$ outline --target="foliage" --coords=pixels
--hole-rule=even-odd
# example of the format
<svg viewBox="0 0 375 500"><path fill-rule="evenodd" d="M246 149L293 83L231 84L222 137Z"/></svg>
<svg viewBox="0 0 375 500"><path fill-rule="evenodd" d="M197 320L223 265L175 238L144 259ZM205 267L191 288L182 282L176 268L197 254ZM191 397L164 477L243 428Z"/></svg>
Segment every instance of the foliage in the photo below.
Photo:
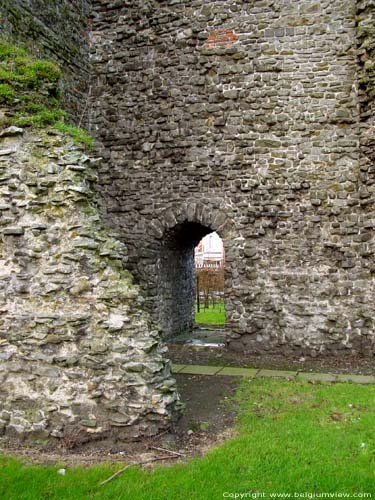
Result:
<svg viewBox="0 0 375 500"><path fill-rule="evenodd" d="M15 92L13 88L8 84L0 84L0 104L5 103L9 104L14 100L15 96Z"/></svg>
<svg viewBox="0 0 375 500"><path fill-rule="evenodd" d="M60 109L60 101L61 93L60 88L61 72L57 65L52 62L44 60L36 60L30 57L25 50L0 39L0 105L5 105L7 109L6 117L1 119L0 126L7 126L11 125L40 128L53 125L59 131L70 135L75 143L91 148L93 143L92 139L83 130L64 123L63 121L67 116L65 112Z"/></svg>
<svg viewBox="0 0 375 500"><path fill-rule="evenodd" d="M52 125L56 124L61 117L65 117L66 113L58 109L54 109L50 110L46 108L43 108L38 111L32 114L19 113L15 113L12 120L12 124L22 127L34 126L38 128L44 127L48 125Z"/></svg>
<svg viewBox="0 0 375 500"><path fill-rule="evenodd" d="M83 144L90 150L93 146L93 141L92 137L87 134L84 130L67 124L62 122L57 122L54 126L55 129L63 133L69 134L73 139L74 143L79 144Z"/></svg>
<svg viewBox="0 0 375 500"><path fill-rule="evenodd" d="M28 110L28 104L33 103L37 103L55 109L60 95L59 84L61 77L61 71L55 64L49 61L41 60L35 60L28 56L25 50L17 47L4 41L0 41L0 83L7 85L13 90L15 96L13 104L17 107L18 111Z"/></svg>
<svg viewBox="0 0 375 500"><path fill-rule="evenodd" d="M65 465L36 467L7 458L0 459L0 498L15 500L38 500L45 498L52 500L82 500L86 499L115 500L184 500L189 499L202 500L223 498L223 492L255 494L245 498L270 498L270 493L332 493L346 493L348 498L354 498L357 493L375 493L375 435L375 386L362 386L351 384L309 384L304 382L257 379L242 383L234 404L240 408L236 437L213 449L203 457L167 467L156 467L150 471L131 468L105 486L99 487L98 483L123 466L110 464L86 468L67 468L65 476L58 475L57 470ZM256 492L265 495L256 497Z"/></svg>

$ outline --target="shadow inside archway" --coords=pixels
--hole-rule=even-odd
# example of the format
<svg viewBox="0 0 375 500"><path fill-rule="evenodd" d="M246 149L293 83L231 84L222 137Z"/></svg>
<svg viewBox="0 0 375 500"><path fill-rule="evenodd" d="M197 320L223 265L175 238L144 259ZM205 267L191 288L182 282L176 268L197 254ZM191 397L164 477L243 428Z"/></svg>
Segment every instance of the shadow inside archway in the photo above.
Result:
<svg viewBox="0 0 375 500"><path fill-rule="evenodd" d="M225 338L223 332L212 332L214 325L196 328L195 314L197 295L195 261L195 249L199 242L207 235L211 233L215 234L212 228L199 223L186 221L178 224L166 231L161 248L159 276L159 322L164 333L164 340L194 341L212 342L212 338L215 337L215 342L223 343ZM202 308L209 305L212 309L213 295L207 296L207 286L204 291L206 295L202 294ZM224 273L223 276L222 294L220 298L224 311ZM211 275L216 271L211 269Z"/></svg>

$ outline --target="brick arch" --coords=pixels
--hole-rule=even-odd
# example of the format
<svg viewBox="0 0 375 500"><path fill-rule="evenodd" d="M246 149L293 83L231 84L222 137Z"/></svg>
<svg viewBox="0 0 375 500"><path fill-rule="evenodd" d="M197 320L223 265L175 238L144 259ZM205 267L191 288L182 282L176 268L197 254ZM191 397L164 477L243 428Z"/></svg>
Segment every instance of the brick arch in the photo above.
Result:
<svg viewBox="0 0 375 500"><path fill-rule="evenodd" d="M177 224L185 222L197 223L210 228L221 236L223 240L229 237L234 231L234 221L227 208L213 208L209 202L204 203L199 201L193 201L180 206L167 208L156 212L154 217L150 220L149 225L152 229L150 231L155 233L161 237L165 231L173 227Z"/></svg>

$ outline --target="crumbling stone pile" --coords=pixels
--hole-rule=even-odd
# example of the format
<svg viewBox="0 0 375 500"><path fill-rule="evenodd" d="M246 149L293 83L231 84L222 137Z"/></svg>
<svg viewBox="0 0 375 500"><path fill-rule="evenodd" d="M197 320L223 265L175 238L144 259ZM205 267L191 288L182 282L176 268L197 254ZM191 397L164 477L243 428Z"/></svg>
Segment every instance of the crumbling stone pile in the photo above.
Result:
<svg viewBox="0 0 375 500"><path fill-rule="evenodd" d="M160 336L142 307L143 299L123 265L126 247L106 231L101 222L95 197L98 163L76 147L69 139L54 131L25 132L15 126L0 132L0 432L10 436L29 436L35 439L75 435L82 439L104 437L113 432L120 439L154 432L168 423L177 399L174 380L170 377L170 367L160 343Z"/></svg>

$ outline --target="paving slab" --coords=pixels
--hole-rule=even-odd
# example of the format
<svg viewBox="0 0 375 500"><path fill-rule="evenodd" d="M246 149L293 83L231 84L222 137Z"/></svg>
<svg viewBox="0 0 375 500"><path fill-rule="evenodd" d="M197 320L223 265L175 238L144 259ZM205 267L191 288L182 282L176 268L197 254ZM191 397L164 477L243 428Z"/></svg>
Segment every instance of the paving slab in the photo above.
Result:
<svg viewBox="0 0 375 500"><path fill-rule="evenodd" d="M241 376L251 378L255 377L259 369L240 368L238 367L225 367L217 373L218 375L235 376Z"/></svg>
<svg viewBox="0 0 375 500"><path fill-rule="evenodd" d="M250 368L232 367L214 366L196 365L176 364L172 363L172 373L179 373L201 375L212 375L235 376L240 376L250 378L268 377L271 378L273 377L291 379L295 378L310 381L335 382L351 382L359 384L375 384L375 376L365 375L339 374L307 372L303 372L282 370L275 370Z"/></svg>
<svg viewBox="0 0 375 500"><path fill-rule="evenodd" d="M348 382L350 381L357 384L375 384L375 376L357 375L345 374L341 374L337 376L337 381L340 382Z"/></svg>
<svg viewBox="0 0 375 500"><path fill-rule="evenodd" d="M337 375L332 374L328 373L322 373L298 372L297 379L303 379L309 381L314 381L331 382L335 382L337 378Z"/></svg>
<svg viewBox="0 0 375 500"><path fill-rule="evenodd" d="M176 364L172 364L172 373L180 373L178 372L187 366L188 365Z"/></svg>
<svg viewBox="0 0 375 500"><path fill-rule="evenodd" d="M194 365L187 365L178 372L179 373L191 374L204 375L214 375L224 368L222 367L224 366L214 366Z"/></svg>
<svg viewBox="0 0 375 500"><path fill-rule="evenodd" d="M288 371L276 370L262 369L257 373L257 378L262 377L270 377L289 378L295 378L297 374L297 371Z"/></svg>

